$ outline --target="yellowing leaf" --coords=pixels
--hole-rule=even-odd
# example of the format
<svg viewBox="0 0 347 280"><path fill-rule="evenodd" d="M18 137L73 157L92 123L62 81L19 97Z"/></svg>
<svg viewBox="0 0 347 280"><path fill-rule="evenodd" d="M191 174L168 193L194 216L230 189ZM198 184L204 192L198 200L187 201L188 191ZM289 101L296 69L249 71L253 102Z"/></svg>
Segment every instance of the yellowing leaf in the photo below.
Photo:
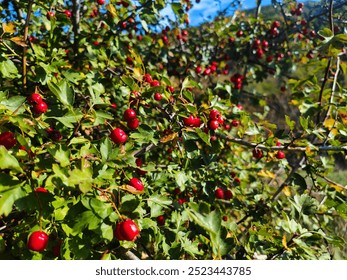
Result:
<svg viewBox="0 0 347 280"><path fill-rule="evenodd" d="M275 174L267 170L265 171L266 170L262 170L258 172L257 175L262 177L274 179L275 178Z"/></svg>
<svg viewBox="0 0 347 280"><path fill-rule="evenodd" d="M331 129L333 127L335 123L335 119L331 118L324 121L324 126L328 128L329 129Z"/></svg>
<svg viewBox="0 0 347 280"><path fill-rule="evenodd" d="M4 32L7 33L14 33L16 31L16 27L15 27L14 23L10 22L8 23L3 23L2 26Z"/></svg>
<svg viewBox="0 0 347 280"><path fill-rule="evenodd" d="M137 190L137 189L130 185L124 184L126 185L123 185L119 186L119 188L132 194L140 194L144 193L144 190L142 191Z"/></svg>
<svg viewBox="0 0 347 280"><path fill-rule="evenodd" d="M341 192L345 190L345 189L340 186L334 184L330 184L330 186L334 188L336 191L341 193Z"/></svg>
<svg viewBox="0 0 347 280"><path fill-rule="evenodd" d="M288 197L291 196L291 191L289 187L288 186L284 186L283 190L282 190L284 194Z"/></svg>
<svg viewBox="0 0 347 280"><path fill-rule="evenodd" d="M283 235L282 242L283 247L287 250L291 250L290 249L287 245L287 242L286 237L287 236Z"/></svg>
<svg viewBox="0 0 347 280"><path fill-rule="evenodd" d="M23 38L21 37L14 37L10 39L11 41L18 45L23 47L27 47L27 45Z"/></svg>
<svg viewBox="0 0 347 280"><path fill-rule="evenodd" d="M178 134L177 133L173 133L162 137L160 140L161 143L165 143L173 140L178 137Z"/></svg>
<svg viewBox="0 0 347 280"><path fill-rule="evenodd" d="M115 7L111 4L107 4L109 5L106 5L106 8L109 13L110 13L113 18L117 16L117 11Z"/></svg>

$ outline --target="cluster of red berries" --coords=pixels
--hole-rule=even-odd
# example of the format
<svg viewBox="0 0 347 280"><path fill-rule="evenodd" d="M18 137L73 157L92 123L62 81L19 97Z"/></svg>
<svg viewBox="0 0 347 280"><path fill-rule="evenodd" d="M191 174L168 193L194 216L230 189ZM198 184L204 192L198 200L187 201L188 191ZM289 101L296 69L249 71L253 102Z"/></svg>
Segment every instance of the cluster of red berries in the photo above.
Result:
<svg viewBox="0 0 347 280"><path fill-rule="evenodd" d="M227 190L222 189L224 188L218 187L215 191L215 198L219 199L223 199L228 200L232 199L233 195L231 191L232 190L227 189Z"/></svg>
<svg viewBox="0 0 347 280"><path fill-rule="evenodd" d="M140 123L137 117L135 110L129 108L129 109L126 110L123 115L124 120L127 121L127 126L128 128L133 130L137 129Z"/></svg>
<svg viewBox="0 0 347 280"><path fill-rule="evenodd" d="M28 103L31 105L33 113L38 116L47 112L48 108L48 106L46 102L44 101L43 100L41 95L37 93L32 93L27 99Z"/></svg>
<svg viewBox="0 0 347 280"><path fill-rule="evenodd" d="M268 50L269 44L267 40L260 41L262 40L259 39L255 39L253 42L252 48L255 50L256 55L258 59L261 59Z"/></svg>
<svg viewBox="0 0 347 280"><path fill-rule="evenodd" d="M184 124L185 126L196 127L200 127L201 123L201 119L198 117L196 117L191 114L190 115L190 116L183 119Z"/></svg>
<svg viewBox="0 0 347 280"><path fill-rule="evenodd" d="M302 14L304 6L304 3L298 3L296 8L292 8L290 12L292 16L297 15L295 16L300 16Z"/></svg>
<svg viewBox="0 0 347 280"><path fill-rule="evenodd" d="M280 32L279 33L280 22L276 20L276 21L273 22L271 26L271 28L269 32L273 37L277 37L278 36Z"/></svg>
<svg viewBox="0 0 347 280"><path fill-rule="evenodd" d="M244 78L244 76L238 73L237 73L233 75L230 80L231 80L232 84L233 82L234 84L235 89L241 89Z"/></svg>
<svg viewBox="0 0 347 280"><path fill-rule="evenodd" d="M214 130L218 129L220 125L222 125L224 124L224 120L222 116L218 110L214 109L213 108L210 112L209 116L209 120L208 125L209 129Z"/></svg>

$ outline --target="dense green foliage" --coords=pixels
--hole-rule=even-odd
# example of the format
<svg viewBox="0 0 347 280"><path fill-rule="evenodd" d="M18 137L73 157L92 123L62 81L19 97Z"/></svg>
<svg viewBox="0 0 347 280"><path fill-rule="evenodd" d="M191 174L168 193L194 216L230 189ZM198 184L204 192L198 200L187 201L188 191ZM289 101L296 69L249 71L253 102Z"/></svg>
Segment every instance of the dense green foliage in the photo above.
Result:
<svg viewBox="0 0 347 280"><path fill-rule="evenodd" d="M337 156L344 157L347 150L346 27L346 7L341 0L309 10L294 1L282 1L275 6L276 19L264 17L260 9L245 13L240 10L231 18L221 14L211 23L190 28L187 13L191 5L200 5L189 1L141 0L136 2L108 0L103 5L91 0L55 0L37 1L2 0L1 9L2 28L0 42L0 257L6 259L123 259L130 256L145 259L346 259L347 180L332 177ZM41 230L49 234L48 246L38 252L28 249L27 240L32 232ZM169 4L178 19L170 27L162 26L159 12ZM129 235L117 232L116 223L132 220L138 227ZM124 113L130 107L134 112Z"/></svg>

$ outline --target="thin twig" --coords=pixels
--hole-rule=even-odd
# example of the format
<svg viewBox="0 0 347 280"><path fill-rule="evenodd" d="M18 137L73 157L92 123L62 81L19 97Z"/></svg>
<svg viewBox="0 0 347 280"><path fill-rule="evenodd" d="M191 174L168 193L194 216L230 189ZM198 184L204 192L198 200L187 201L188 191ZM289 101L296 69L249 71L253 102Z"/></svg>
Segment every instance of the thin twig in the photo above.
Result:
<svg viewBox="0 0 347 280"><path fill-rule="evenodd" d="M25 93L27 86L27 47L25 46L23 47L22 66L22 72L23 86L23 90ZM32 10L32 7L34 0L29 0L26 18L24 30L24 42L27 42L28 36L29 27L31 14Z"/></svg>

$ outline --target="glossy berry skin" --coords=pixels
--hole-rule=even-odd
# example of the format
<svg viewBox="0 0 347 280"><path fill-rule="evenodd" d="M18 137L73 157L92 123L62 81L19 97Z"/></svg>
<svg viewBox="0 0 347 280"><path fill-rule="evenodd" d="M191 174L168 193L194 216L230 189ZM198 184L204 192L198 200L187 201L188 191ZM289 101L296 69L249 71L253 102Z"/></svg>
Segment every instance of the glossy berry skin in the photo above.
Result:
<svg viewBox="0 0 347 280"><path fill-rule="evenodd" d="M218 199L224 199L224 190L221 188L217 188L215 191L215 197Z"/></svg>
<svg viewBox="0 0 347 280"><path fill-rule="evenodd" d="M16 145L17 143L17 141L13 133L9 131L7 131L0 134L0 145L6 146L5 147L6 149L10 149Z"/></svg>
<svg viewBox="0 0 347 280"><path fill-rule="evenodd" d="M27 102L28 100L29 104L34 105L42 102L43 101L41 95L37 93L32 93L27 99Z"/></svg>
<svg viewBox="0 0 347 280"><path fill-rule="evenodd" d="M133 178L129 181L129 184L137 190L139 191L143 191L144 190L144 186L140 179L139 179L135 177Z"/></svg>
<svg viewBox="0 0 347 280"><path fill-rule="evenodd" d="M34 114L39 115L46 113L48 109L48 105L43 101L42 101L34 105L33 106L33 110Z"/></svg>
<svg viewBox="0 0 347 280"><path fill-rule="evenodd" d="M140 232L138 227L134 222L133 220L129 219L126 220L118 223L117 224L115 230L115 235L117 239L121 241L123 240L130 241L134 241L138 236Z"/></svg>
<svg viewBox="0 0 347 280"><path fill-rule="evenodd" d="M35 189L35 192L48 193L48 190L43 187L39 187Z"/></svg>
<svg viewBox="0 0 347 280"><path fill-rule="evenodd" d="M258 159L262 158L263 155L261 150L256 148L256 149L253 150L253 157Z"/></svg>
<svg viewBox="0 0 347 280"><path fill-rule="evenodd" d="M231 123L232 126L234 127L238 127L240 124L241 123L237 120L233 120Z"/></svg>
<svg viewBox="0 0 347 280"><path fill-rule="evenodd" d="M160 82L158 80L154 80L150 82L150 85L153 87L160 86Z"/></svg>
<svg viewBox="0 0 347 280"><path fill-rule="evenodd" d="M116 128L111 132L110 137L113 142L117 144L121 144L127 141L128 137L126 133L121 129L120 128Z"/></svg>
<svg viewBox="0 0 347 280"><path fill-rule="evenodd" d="M66 17L70 18L72 15L71 11L69 10L65 10L64 13L66 16Z"/></svg>
<svg viewBox="0 0 347 280"><path fill-rule="evenodd" d="M154 94L154 98L156 101L160 101L162 99L162 95L160 93L156 93Z"/></svg>
<svg viewBox="0 0 347 280"><path fill-rule="evenodd" d="M277 159L284 159L285 157L285 153L281 151L278 151L275 156L276 156Z"/></svg>
<svg viewBox="0 0 347 280"><path fill-rule="evenodd" d="M184 118L183 121L185 126L195 127L199 127L201 125L201 121L200 118L196 117L195 117L192 115L191 114L188 118Z"/></svg>
<svg viewBox="0 0 347 280"><path fill-rule="evenodd" d="M165 216L161 215L156 218L157 222L157 223L159 226L163 226L165 223Z"/></svg>
<svg viewBox="0 0 347 280"><path fill-rule="evenodd" d="M57 142L61 140L62 140L63 137L61 133L57 130L51 128L47 130L48 136L49 138L55 142Z"/></svg>
<svg viewBox="0 0 347 280"><path fill-rule="evenodd" d="M133 118L135 119L132 119L127 122L127 126L128 128L133 130L137 129L140 123L138 119L137 118Z"/></svg>
<svg viewBox="0 0 347 280"><path fill-rule="evenodd" d="M208 124L208 126L211 130L215 130L218 129L219 125L219 124L218 120L210 120Z"/></svg>
<svg viewBox="0 0 347 280"><path fill-rule="evenodd" d="M135 110L131 109L127 109L127 111L126 109L123 115L124 120L127 121L137 118L135 117L137 116Z"/></svg>
<svg viewBox="0 0 347 280"><path fill-rule="evenodd" d="M100 6L101 5L105 4L105 0L97 0L97 2Z"/></svg>
<svg viewBox="0 0 347 280"><path fill-rule="evenodd" d="M220 116L220 112L218 110L214 109L212 109L209 115L209 118L212 120L217 120Z"/></svg>
<svg viewBox="0 0 347 280"><path fill-rule="evenodd" d="M49 21L50 19L55 17L55 13L51 11L49 11L48 13L47 11L46 17Z"/></svg>
<svg viewBox="0 0 347 280"><path fill-rule="evenodd" d="M45 232L41 231L35 231L30 235L27 243L27 247L28 249L33 251L42 252L47 246L49 238L47 234Z"/></svg>

